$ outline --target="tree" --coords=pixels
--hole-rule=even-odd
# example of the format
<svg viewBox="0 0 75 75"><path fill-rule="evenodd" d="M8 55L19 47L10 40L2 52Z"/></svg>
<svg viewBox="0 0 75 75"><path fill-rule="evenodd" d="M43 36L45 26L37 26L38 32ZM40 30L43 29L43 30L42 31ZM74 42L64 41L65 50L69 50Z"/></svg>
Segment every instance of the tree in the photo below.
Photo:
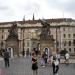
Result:
<svg viewBox="0 0 75 75"><path fill-rule="evenodd" d="M63 57L65 55L67 51L65 50L61 50L60 53Z"/></svg>

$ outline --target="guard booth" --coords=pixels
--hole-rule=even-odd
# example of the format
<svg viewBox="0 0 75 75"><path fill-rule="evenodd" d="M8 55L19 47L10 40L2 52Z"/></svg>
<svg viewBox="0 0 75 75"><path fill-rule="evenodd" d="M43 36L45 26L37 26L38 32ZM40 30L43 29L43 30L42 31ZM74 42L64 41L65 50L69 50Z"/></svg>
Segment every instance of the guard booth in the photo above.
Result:
<svg viewBox="0 0 75 75"><path fill-rule="evenodd" d="M47 48L44 48L44 51L48 58L49 58L50 54L50 52L49 48L45 47Z"/></svg>

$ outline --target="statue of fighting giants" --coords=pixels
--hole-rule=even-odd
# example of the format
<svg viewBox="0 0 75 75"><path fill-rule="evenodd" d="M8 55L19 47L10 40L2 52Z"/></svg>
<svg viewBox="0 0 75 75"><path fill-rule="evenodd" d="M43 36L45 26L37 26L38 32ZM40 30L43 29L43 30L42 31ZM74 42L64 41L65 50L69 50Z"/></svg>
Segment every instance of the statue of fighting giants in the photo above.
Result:
<svg viewBox="0 0 75 75"><path fill-rule="evenodd" d="M10 35L18 37L17 30L17 24L16 23L12 25L9 31L9 33Z"/></svg>
<svg viewBox="0 0 75 75"><path fill-rule="evenodd" d="M50 25L51 24L47 23L48 22L44 20L40 20L42 25L42 27L40 39L45 39L46 40L51 38L50 33Z"/></svg>

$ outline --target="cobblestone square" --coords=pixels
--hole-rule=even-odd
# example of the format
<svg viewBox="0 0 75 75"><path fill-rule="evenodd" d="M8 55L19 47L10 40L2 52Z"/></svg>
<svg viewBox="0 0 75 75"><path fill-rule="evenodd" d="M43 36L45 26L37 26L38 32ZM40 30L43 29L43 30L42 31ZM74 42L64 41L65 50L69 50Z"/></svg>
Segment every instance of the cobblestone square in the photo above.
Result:
<svg viewBox="0 0 75 75"><path fill-rule="evenodd" d="M10 67L9 68L5 68L3 59L1 62L0 60L0 71L3 73L1 74L0 75L33 75L33 73L31 69L31 58L30 57L28 58L24 58L26 57L22 58L24 57L17 58L19 57L12 59L10 59ZM60 64L59 69L59 75L75 75L75 64L70 64L68 65L64 64ZM41 67L40 63L39 62L41 61L38 61L38 68L39 66L38 70L38 74L36 75L53 75L52 72L52 66L48 64L46 67Z"/></svg>

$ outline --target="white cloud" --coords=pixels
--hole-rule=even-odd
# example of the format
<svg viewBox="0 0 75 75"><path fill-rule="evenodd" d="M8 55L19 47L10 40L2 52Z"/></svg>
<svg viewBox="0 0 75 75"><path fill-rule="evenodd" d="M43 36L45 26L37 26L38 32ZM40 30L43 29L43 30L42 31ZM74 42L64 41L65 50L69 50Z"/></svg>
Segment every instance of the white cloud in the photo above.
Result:
<svg viewBox="0 0 75 75"><path fill-rule="evenodd" d="M70 0L57 0L61 3L66 3L72 1Z"/></svg>
<svg viewBox="0 0 75 75"><path fill-rule="evenodd" d="M75 6L73 5L75 5L75 1L73 0L10 0L4 1L6 0L0 0L0 21L7 21L18 20L22 20L22 19L25 14L25 18L28 19L32 19L33 13L34 13L36 19L43 18L59 18L63 17L63 11L64 13L64 17L68 17L73 18L75 17L74 12L75 14L75 9L74 11Z"/></svg>

